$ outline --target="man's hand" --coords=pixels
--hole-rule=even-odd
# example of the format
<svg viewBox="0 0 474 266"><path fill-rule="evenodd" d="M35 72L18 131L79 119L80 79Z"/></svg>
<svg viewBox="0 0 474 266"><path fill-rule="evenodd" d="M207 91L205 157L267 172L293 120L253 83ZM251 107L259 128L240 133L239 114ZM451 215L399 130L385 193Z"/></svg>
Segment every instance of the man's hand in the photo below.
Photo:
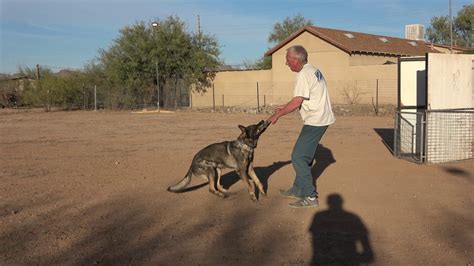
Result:
<svg viewBox="0 0 474 266"><path fill-rule="evenodd" d="M277 117L277 113L279 112L275 112L274 114L267 119L267 121L269 121L272 123L270 124L275 124L277 121L279 117L278 115Z"/></svg>
<svg viewBox="0 0 474 266"><path fill-rule="evenodd" d="M304 98L299 96L294 96L291 101L284 105L278 106L274 109L274 111L273 115L268 118L267 121L269 121L273 124L275 124L280 117L285 115L297 109L301 105L304 100Z"/></svg>
<svg viewBox="0 0 474 266"><path fill-rule="evenodd" d="M286 104L284 105L275 106L272 113L274 113L266 120L269 121L273 124L275 124L280 116L277 115L280 111L286 107Z"/></svg>

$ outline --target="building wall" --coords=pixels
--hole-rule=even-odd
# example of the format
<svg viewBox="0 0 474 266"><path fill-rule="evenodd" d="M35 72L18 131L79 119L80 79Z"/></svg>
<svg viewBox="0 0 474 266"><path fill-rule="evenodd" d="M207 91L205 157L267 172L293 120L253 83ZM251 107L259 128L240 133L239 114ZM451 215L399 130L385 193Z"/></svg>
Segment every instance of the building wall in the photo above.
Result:
<svg viewBox="0 0 474 266"><path fill-rule="evenodd" d="M214 83L214 101L216 106L240 106L273 105L289 102L293 94L295 75L286 64L286 51L289 47L297 44L305 47L308 52L308 61L320 69L327 80L331 99L334 104L348 104L352 103L369 104L376 101L378 87L379 104L396 104L397 90L397 64L383 65L388 61L397 63L396 57L365 55L351 55L331 44L307 32L302 33L272 55L272 70L227 71L217 73ZM207 93L201 95L197 93L192 93L192 107L213 107L212 88L209 88ZM259 94L258 104L256 98L257 82L259 87Z"/></svg>
<svg viewBox="0 0 474 266"><path fill-rule="evenodd" d="M234 106L242 106L246 107L251 106L257 106L257 89L262 99L260 100L263 104L265 94L272 94L271 82L272 72L271 70L247 70L245 71L223 71L217 73L212 86L206 89L206 93L192 92L191 97L191 106L197 108L209 107Z"/></svg>

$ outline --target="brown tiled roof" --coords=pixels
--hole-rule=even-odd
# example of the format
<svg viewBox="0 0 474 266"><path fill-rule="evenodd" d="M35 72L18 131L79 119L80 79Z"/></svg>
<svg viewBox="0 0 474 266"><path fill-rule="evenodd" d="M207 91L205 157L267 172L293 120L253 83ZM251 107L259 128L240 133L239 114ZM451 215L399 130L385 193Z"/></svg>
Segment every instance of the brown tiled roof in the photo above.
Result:
<svg viewBox="0 0 474 266"><path fill-rule="evenodd" d="M417 41L400 38L356 32L318 27L307 26L302 28L290 36L266 53L265 56L270 56L286 44L304 32L308 32L317 37L329 43L350 54L373 54L382 55L405 56L415 56L424 55L429 52L436 53L437 51L433 50L423 41Z"/></svg>

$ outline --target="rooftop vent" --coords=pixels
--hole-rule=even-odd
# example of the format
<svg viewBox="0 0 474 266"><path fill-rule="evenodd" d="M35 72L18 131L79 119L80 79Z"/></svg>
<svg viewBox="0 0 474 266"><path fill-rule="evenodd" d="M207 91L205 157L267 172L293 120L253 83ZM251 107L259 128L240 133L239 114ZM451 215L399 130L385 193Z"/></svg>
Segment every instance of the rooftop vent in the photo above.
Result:
<svg viewBox="0 0 474 266"><path fill-rule="evenodd" d="M344 33L345 36L350 39L354 39L355 37L353 34L349 33Z"/></svg>
<svg viewBox="0 0 474 266"><path fill-rule="evenodd" d="M417 46L417 43L413 41L409 41L408 43L413 46Z"/></svg>
<svg viewBox="0 0 474 266"><path fill-rule="evenodd" d="M387 41L389 40L383 37L381 37L377 39L379 39L379 40L385 43L389 42Z"/></svg>

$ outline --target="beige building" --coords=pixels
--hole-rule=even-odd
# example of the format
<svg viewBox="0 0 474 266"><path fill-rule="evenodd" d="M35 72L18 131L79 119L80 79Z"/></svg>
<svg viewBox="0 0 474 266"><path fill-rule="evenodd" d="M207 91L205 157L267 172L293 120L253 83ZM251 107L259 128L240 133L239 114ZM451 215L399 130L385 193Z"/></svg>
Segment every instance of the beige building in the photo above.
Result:
<svg viewBox="0 0 474 266"><path fill-rule="evenodd" d="M266 70L226 71L218 72L214 81L213 87L209 88L206 93L192 93L192 107L232 106L253 107L285 103L292 98L295 75L285 64L286 49L293 45L302 45L307 49L309 62L320 69L328 82L331 99L334 104L396 104L397 98L397 66L398 58L402 56L418 56L430 53L449 52L449 47L429 44L420 40L413 40L341 30L306 26L296 32L267 52L265 56L272 56L272 70ZM459 52L463 49L456 48L454 52Z"/></svg>

